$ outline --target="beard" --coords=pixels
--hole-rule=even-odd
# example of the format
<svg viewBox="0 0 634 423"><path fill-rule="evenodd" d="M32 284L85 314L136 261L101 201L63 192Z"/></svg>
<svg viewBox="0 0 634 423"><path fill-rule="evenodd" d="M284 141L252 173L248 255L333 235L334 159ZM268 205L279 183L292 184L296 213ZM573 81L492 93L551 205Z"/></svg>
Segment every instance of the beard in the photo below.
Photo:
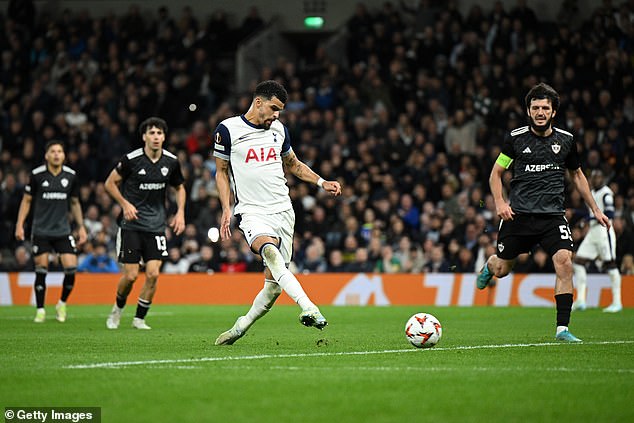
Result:
<svg viewBox="0 0 634 423"><path fill-rule="evenodd" d="M552 117L548 119L544 125L540 125L536 124L536 123L531 116L529 116L529 120L531 128L535 130L537 132L543 132L547 130L551 125L552 121Z"/></svg>

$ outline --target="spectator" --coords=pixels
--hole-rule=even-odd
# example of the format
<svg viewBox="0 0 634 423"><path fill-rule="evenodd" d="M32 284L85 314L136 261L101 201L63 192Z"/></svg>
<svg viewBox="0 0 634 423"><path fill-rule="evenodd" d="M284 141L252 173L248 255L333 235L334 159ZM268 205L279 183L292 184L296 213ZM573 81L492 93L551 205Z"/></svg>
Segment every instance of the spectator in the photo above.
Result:
<svg viewBox="0 0 634 423"><path fill-rule="evenodd" d="M119 268L116 261L108 255L107 250L105 245L100 243L93 243L93 251L83 259L77 268L78 272L101 273L119 273Z"/></svg>
<svg viewBox="0 0 634 423"><path fill-rule="evenodd" d="M202 273L212 273L220 271L221 267L212 247L209 245L203 245L200 249L200 258L192 263L189 268L189 272ZM239 271L246 271L246 263L244 263L244 270L223 270L224 272ZM238 266L238 260L233 261L234 257L227 257L235 263L236 269ZM228 254L231 253L231 249Z"/></svg>
<svg viewBox="0 0 634 423"><path fill-rule="evenodd" d="M222 262L220 266L220 271L224 273L230 273L245 272L247 267L246 261L242 258L238 250L235 246L231 246L227 251L225 259Z"/></svg>
<svg viewBox="0 0 634 423"><path fill-rule="evenodd" d="M182 256L181 251L178 247L170 247L168 253L168 259L163 262L161 270L162 273L171 274L184 274L188 272L190 268L190 263L188 259Z"/></svg>

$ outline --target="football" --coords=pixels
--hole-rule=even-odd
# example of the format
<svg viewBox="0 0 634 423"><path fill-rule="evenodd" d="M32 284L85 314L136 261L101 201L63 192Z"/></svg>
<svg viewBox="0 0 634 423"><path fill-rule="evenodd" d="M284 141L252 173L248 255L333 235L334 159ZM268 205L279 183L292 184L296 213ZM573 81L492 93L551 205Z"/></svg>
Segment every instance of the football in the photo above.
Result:
<svg viewBox="0 0 634 423"><path fill-rule="evenodd" d="M442 337L442 327L438 319L432 315L427 313L418 313L410 317L405 326L405 334L408 341L414 346L418 348L430 348L436 345Z"/></svg>

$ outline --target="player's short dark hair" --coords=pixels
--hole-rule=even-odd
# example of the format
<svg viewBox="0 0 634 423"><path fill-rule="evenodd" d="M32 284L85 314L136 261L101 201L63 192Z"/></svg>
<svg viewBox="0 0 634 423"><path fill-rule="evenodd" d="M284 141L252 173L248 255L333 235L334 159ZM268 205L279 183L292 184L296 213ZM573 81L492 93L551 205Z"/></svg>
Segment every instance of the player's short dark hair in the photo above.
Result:
<svg viewBox="0 0 634 423"><path fill-rule="evenodd" d="M166 135L168 128L166 121L160 118L156 117L150 117L142 122L139 126L139 132L142 137L149 128L155 127L161 129Z"/></svg>
<svg viewBox="0 0 634 423"><path fill-rule="evenodd" d="M288 94L285 88L281 84L276 81L272 80L267 80L262 82L257 85L254 93L254 97L261 97L269 100L275 97L277 98L284 104L288 101Z"/></svg>
<svg viewBox="0 0 634 423"><path fill-rule="evenodd" d="M45 146L45 152L48 152L49 148L55 145L58 145L62 147L62 150L65 150L65 146L62 140L52 139L47 142Z"/></svg>
<svg viewBox="0 0 634 423"><path fill-rule="evenodd" d="M556 111L558 110L560 103L560 99L559 95L556 90L549 85L543 82L534 86L527 94L525 98L525 103L527 108L530 108L530 105L533 99L546 99L550 100L553 110Z"/></svg>

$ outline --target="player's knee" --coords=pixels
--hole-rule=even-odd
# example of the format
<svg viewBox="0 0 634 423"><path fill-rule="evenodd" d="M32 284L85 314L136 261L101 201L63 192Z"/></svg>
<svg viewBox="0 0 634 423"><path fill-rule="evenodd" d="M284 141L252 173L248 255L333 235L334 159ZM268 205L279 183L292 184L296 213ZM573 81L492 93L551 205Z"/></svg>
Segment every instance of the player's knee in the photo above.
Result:
<svg viewBox="0 0 634 423"><path fill-rule="evenodd" d="M555 267L561 269L565 271L572 271L572 258L570 252L566 251L559 251L553 256L552 260Z"/></svg>
<svg viewBox="0 0 634 423"><path fill-rule="evenodd" d="M260 254L263 258L267 266L271 269L280 266L278 265L284 266L284 261L282 256L278 248L272 243L265 243L260 249Z"/></svg>
<svg viewBox="0 0 634 423"><path fill-rule="evenodd" d="M267 282L267 289L271 295L273 295L276 299L282 293L282 289L279 284L272 282Z"/></svg>
<svg viewBox="0 0 634 423"><path fill-rule="evenodd" d="M146 278L147 280L151 280L155 282L158 279L160 272L159 268L155 268L157 269L147 269L145 273L146 274Z"/></svg>
<svg viewBox="0 0 634 423"><path fill-rule="evenodd" d="M132 283L135 282L138 277L138 269L124 269L123 276L127 281L128 283Z"/></svg>

